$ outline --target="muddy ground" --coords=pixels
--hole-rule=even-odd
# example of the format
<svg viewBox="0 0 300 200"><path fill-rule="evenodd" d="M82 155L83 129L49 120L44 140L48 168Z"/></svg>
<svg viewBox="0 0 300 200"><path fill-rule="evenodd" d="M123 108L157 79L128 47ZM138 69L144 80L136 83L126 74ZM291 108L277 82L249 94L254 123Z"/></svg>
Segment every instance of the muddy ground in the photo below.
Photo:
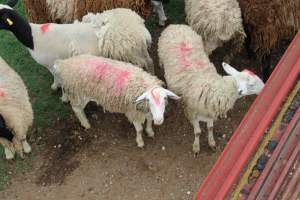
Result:
<svg viewBox="0 0 300 200"><path fill-rule="evenodd" d="M183 110L179 103L171 102L167 110L165 123L161 126L154 129L156 134L154 139L150 139L144 136L146 147L140 150L135 144L135 131L133 127L127 120L124 115L105 113L93 104L89 104L86 111L93 128L87 132L82 128L71 111L70 120L64 121L57 119L53 126L46 129L42 138L35 133L32 134L30 140L34 151L31 161L32 169L23 174L12 172L12 182L0 195L0 200L78 200L128 200L136 199L159 200L187 200L192 199L197 190L229 139L253 101L255 96L239 99L233 110L229 112L228 119L216 121L214 131L218 147L216 151L211 150L207 143L207 132L203 123L203 131L201 138L201 153L195 158L192 152L193 132L192 127L184 117ZM259 73L258 63L253 59L249 59L244 51L232 61L233 65L241 69L245 67ZM212 59L221 73L220 64L223 56L228 50L220 49L212 55ZM153 34L154 42L152 54L157 65L156 44L160 32L159 28ZM284 43L278 54L273 58L273 64L277 62L288 43ZM162 71L157 69L158 76L162 77Z"/></svg>

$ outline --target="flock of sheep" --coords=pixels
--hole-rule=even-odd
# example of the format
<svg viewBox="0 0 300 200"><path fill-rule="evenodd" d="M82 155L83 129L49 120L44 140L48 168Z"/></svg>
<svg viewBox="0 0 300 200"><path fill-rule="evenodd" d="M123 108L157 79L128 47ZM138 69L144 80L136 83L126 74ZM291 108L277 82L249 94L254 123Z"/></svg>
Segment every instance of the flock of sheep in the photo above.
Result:
<svg viewBox="0 0 300 200"><path fill-rule="evenodd" d="M218 74L213 64L208 57L212 51L227 41L234 40L236 45L233 52L240 48L245 36L243 29L240 10L235 0L212 1L208 0L186 0L187 22L191 25L169 25L161 34L158 44L158 50L160 66L164 69L167 89L165 84L155 76L153 62L148 51L152 43L151 35L145 26L144 21L140 16L130 9L119 8L105 11L97 14L88 14L80 21L76 21L71 24L37 24L29 23L20 16L13 8L17 1L11 0L5 5L0 3L0 28L12 32L16 37L28 50L35 61L47 68L55 79L51 87L54 91L61 87L62 93L62 101L69 102L75 114L83 127L87 129L91 127L83 110L89 101L94 101L109 112L124 113L136 130L136 140L138 147L144 147L143 134L143 124L146 120L146 132L149 137L155 136L151 124L161 125L164 121L164 114L168 98L181 101L184 106L186 116L194 128L195 139L193 145L193 151L197 154L200 150L199 137L201 132L199 121L206 122L208 130L208 142L211 147L215 147L216 143L213 134L213 122L221 117L226 117L227 111L231 109L238 98L247 95L257 94L262 90L264 83L258 76L248 70L238 71L226 63L221 63L228 76L222 76ZM0 143L4 146L6 158L11 160L16 152L23 158L23 152L28 153L32 150L26 139L28 128L32 125L33 113L26 88L21 78L1 59L0 64ZM201 9L206 11L204 17L196 11ZM224 12L214 12L219 8Z"/></svg>

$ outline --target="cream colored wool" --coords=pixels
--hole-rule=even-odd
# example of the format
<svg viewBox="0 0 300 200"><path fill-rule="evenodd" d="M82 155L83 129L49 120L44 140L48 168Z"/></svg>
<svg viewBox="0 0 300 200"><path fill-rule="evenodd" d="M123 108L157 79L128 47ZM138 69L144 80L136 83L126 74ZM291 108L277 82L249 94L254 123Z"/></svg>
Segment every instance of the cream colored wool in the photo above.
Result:
<svg viewBox="0 0 300 200"><path fill-rule="evenodd" d="M217 118L226 116L227 111L231 109L238 98L236 82L233 77L225 76L223 77L218 74L214 66L210 61L204 50L201 37L189 27L185 25L171 25L166 28L159 39L158 48L160 63L163 67L165 71L165 77L169 88L177 94L182 95L186 115L189 120L193 120L199 115L216 120ZM186 69L182 70L182 59L179 48L183 43L192 50L186 54L187 60L191 63L190 67ZM201 65L197 63L200 61Z"/></svg>
<svg viewBox="0 0 300 200"><path fill-rule="evenodd" d="M128 9L120 8L110 10L97 14L90 13L83 17L82 22L85 23L92 23L97 30L96 34L98 38L98 46L101 51L101 56L105 57L119 60L132 63L138 66L151 71L154 72L152 59L149 54L148 49L151 47L152 41L151 35L147 29L144 24L144 20L137 14L133 11ZM123 21L126 20L126 23Z"/></svg>
<svg viewBox="0 0 300 200"><path fill-rule="evenodd" d="M185 0L186 8L185 6L186 18L187 22L196 32L202 36L206 53L209 55L218 47L222 46L226 42L232 40L237 40L240 42L234 44L234 49L231 50L237 52L241 50L245 39L246 35L244 31L242 22L241 11L237 0L220 0L216 1L206 0Z"/></svg>
<svg viewBox="0 0 300 200"><path fill-rule="evenodd" d="M145 115L149 110L146 105L141 105L137 108L135 103L136 99L146 91L156 86L163 86L162 82L154 76L150 75L143 70L131 64L105 58L88 55L82 55L64 60L57 60L54 67L55 68L55 72L65 91L72 105L75 105L84 101L88 102L93 101L102 106L106 111L120 113L125 113L130 122L137 121L143 123L145 120ZM114 73L107 74L107 77L97 78L97 76L88 63L94 60L100 61L110 65L115 69L123 71L119 73L128 73L128 80L124 87L124 90L119 91L116 82L114 81L115 75ZM105 72L100 69L101 73L106 73ZM98 76L102 76L100 73Z"/></svg>
<svg viewBox="0 0 300 200"><path fill-rule="evenodd" d="M29 100L27 89L19 75L12 69L8 65L0 56L0 93L2 94L0 97L0 113L5 120L6 126L11 130L15 137L13 139L15 150L22 156L23 153L21 143L22 141L26 140L26 136L29 128L33 122L33 113L31 104Z"/></svg>

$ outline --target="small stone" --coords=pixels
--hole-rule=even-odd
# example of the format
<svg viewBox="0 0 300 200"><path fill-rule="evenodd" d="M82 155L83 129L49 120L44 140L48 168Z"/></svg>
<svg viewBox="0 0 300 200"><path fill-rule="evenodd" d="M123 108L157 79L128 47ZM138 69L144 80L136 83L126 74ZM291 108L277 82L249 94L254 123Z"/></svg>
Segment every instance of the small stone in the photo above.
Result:
<svg viewBox="0 0 300 200"><path fill-rule="evenodd" d="M165 146L162 146L162 150L165 151L166 150Z"/></svg>
<svg viewBox="0 0 300 200"><path fill-rule="evenodd" d="M187 195L190 195L192 193L189 191L187 191Z"/></svg>
<svg viewBox="0 0 300 200"><path fill-rule="evenodd" d="M58 148L61 148L63 146L60 144L58 144Z"/></svg>
<svg viewBox="0 0 300 200"><path fill-rule="evenodd" d="M226 134L223 134L222 137L224 140L226 138Z"/></svg>

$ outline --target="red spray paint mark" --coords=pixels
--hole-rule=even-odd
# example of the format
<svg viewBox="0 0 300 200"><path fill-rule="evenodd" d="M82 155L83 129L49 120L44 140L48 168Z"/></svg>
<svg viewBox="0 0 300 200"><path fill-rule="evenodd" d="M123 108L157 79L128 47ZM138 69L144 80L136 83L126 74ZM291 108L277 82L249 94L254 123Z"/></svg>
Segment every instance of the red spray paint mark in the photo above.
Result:
<svg viewBox="0 0 300 200"><path fill-rule="evenodd" d="M243 72L245 72L250 75L252 76L256 76L256 74L251 71L247 69L244 69Z"/></svg>
<svg viewBox="0 0 300 200"><path fill-rule="evenodd" d="M180 65L182 69L182 70L186 70L192 66L193 64L198 68L200 69L206 66L207 64L207 62L203 60L191 61L188 60L188 55L192 50L193 52L193 48L186 46L188 45L184 42L180 43L178 48L179 52L179 59Z"/></svg>
<svg viewBox="0 0 300 200"><path fill-rule="evenodd" d="M44 34L47 32L48 32L50 24L48 23L44 24L41 24L40 27L41 32Z"/></svg>
<svg viewBox="0 0 300 200"><path fill-rule="evenodd" d="M150 91L152 92L150 93L152 97L153 98L156 105L159 106L161 105L160 98L159 94L156 94L155 95L154 90L158 88L154 88Z"/></svg>
<svg viewBox="0 0 300 200"><path fill-rule="evenodd" d="M110 64L103 61L95 60L91 60L89 63L90 66L92 66L92 69L96 79L99 79L105 81L105 82L113 84L115 87L117 95L121 95L122 91L123 91L129 78L130 74L128 71L122 70L118 68L117 68Z"/></svg>
<svg viewBox="0 0 300 200"><path fill-rule="evenodd" d="M5 93L2 91L0 91L0 97L5 97Z"/></svg>

